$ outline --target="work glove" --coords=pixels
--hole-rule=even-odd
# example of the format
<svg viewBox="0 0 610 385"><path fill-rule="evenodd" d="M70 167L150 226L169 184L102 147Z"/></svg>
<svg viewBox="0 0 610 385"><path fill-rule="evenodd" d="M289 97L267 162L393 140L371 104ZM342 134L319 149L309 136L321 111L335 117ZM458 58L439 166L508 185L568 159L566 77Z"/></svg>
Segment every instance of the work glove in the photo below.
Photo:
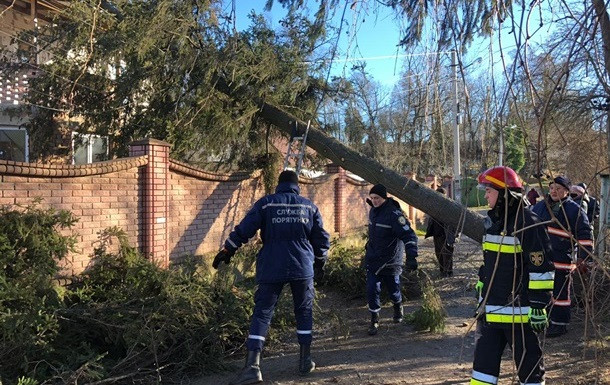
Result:
<svg viewBox="0 0 610 385"><path fill-rule="evenodd" d="M484 285L482 281L480 280L478 280L475 286L475 288L477 295L477 299L483 298L482 297L483 285Z"/></svg>
<svg viewBox="0 0 610 385"><path fill-rule="evenodd" d="M227 248L223 248L215 257L213 261L212 266L214 269L218 269L220 263L224 261L226 263L224 264L229 264L232 256L235 254L235 250L228 250Z"/></svg>
<svg viewBox="0 0 610 385"><path fill-rule="evenodd" d="M546 310L544 308L540 309L531 308L528 314L529 318L530 325L535 332L543 332L548 324L548 318Z"/></svg>
<svg viewBox="0 0 610 385"><path fill-rule="evenodd" d="M325 274L324 269L325 262L324 261L319 259L315 259L314 262L314 282L319 285L321 285Z"/></svg>
<svg viewBox="0 0 610 385"><path fill-rule="evenodd" d="M411 272L417 270L418 266L418 263L416 259L416 256L410 256L412 257L407 257L405 264L405 269L408 271L406 272Z"/></svg>

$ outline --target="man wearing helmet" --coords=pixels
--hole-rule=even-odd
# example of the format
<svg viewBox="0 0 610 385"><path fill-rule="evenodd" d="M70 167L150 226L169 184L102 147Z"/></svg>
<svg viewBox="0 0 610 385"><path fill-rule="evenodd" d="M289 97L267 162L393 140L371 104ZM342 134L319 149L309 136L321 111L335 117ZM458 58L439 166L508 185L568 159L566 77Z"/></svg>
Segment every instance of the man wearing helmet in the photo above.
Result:
<svg viewBox="0 0 610 385"><path fill-rule="evenodd" d="M588 253L592 252L593 241L591 228L585 212L569 196L571 183L565 176L556 176L550 184L549 195L545 201L538 202L532 209L543 221L553 221L548 227L553 253L552 259L556 270L553 297L553 305L550 312L550 324L546 334L547 337L556 337L565 334L570 321L571 296L570 292L571 280L571 274L577 267L576 261L580 264L587 259ZM572 257L576 254L577 258Z"/></svg>
<svg viewBox="0 0 610 385"><path fill-rule="evenodd" d="M553 285L554 268L550 259L551 251L549 237L544 226L535 226L541 221L528 207L524 199L522 183L515 171L508 167L498 166L487 170L478 177L480 187L485 189L485 197L490 207L485 224L486 231L482 243L484 260L479 272L479 282L476 286L480 297L478 317L480 336L476 341L472 376L470 384L479 385L497 384L503 350L508 343L512 348L521 384L544 384L544 370L541 347L536 333L543 331L547 324L546 310Z"/></svg>

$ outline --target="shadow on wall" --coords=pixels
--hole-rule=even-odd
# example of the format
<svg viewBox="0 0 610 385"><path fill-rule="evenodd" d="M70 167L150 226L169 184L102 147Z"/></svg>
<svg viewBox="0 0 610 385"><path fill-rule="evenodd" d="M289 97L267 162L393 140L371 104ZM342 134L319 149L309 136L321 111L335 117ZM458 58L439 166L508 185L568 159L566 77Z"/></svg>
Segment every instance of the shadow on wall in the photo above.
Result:
<svg viewBox="0 0 610 385"><path fill-rule="evenodd" d="M202 203L195 216L181 234L178 240L170 251L170 262L178 262L186 255L201 254L214 251L221 248L225 240L233 229L245 215L252 204L257 200L259 184L259 178L235 181L223 181L217 184L208 197L201 197ZM174 210L180 211L180 201L174 200L171 204ZM218 234L213 231L217 230Z"/></svg>

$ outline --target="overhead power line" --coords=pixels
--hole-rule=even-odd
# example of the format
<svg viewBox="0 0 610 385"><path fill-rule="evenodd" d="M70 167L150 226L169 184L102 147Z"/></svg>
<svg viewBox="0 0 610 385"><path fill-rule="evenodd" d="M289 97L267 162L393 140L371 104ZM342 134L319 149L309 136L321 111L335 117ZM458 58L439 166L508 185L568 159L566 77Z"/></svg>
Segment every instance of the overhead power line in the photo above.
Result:
<svg viewBox="0 0 610 385"><path fill-rule="evenodd" d="M433 52L413 54L386 55L381 56L377 56L357 58L328 59L323 59L311 61L304 61L303 64L309 64L325 62L331 62L335 63L350 62L369 61L391 59L402 58L420 56L427 56L452 53L450 51L441 51L437 52Z"/></svg>

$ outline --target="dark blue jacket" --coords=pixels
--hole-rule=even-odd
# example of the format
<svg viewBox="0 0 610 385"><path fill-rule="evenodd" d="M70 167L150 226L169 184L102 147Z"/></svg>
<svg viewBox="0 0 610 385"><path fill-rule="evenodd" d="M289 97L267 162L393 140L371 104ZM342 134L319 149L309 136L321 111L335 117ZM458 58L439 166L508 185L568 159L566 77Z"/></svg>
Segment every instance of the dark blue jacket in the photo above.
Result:
<svg viewBox="0 0 610 385"><path fill-rule="evenodd" d="M483 284L480 301L486 298L484 305L485 319L489 324L499 328L512 327L512 323L524 323L528 321L527 315L530 307L541 309L549 304L554 284L554 266L552 262L552 252L549 237L544 226L537 226L541 219L514 196L510 196L508 205L504 198L500 198L493 209L489 210L485 223L485 233L482 244L484 259L484 263L479 272L479 279Z"/></svg>
<svg viewBox="0 0 610 385"><path fill-rule="evenodd" d="M330 246L328 233L324 230L321 216L317 207L309 199L299 196L300 190L297 184L285 182L278 185L274 194L268 195L257 201L244 218L230 234L225 243L225 247L230 250L236 250L254 236L259 229L263 245L257 256L256 265L256 282L261 283L273 283L312 278L314 274L313 268L314 258L323 264L327 258L327 252Z"/></svg>
<svg viewBox="0 0 610 385"><path fill-rule="evenodd" d="M407 258L412 259L416 258L418 253L417 240L417 236L395 200L389 198L380 206L371 208L369 215L368 240L366 247L365 261L367 270L372 271L380 275L395 275L402 273L403 257L406 248Z"/></svg>
<svg viewBox="0 0 610 385"><path fill-rule="evenodd" d="M554 223L548 224L547 230L550 238L553 251L553 262L564 264L569 264L573 262L571 257L574 250L577 247L576 240L585 248L578 247L578 254L579 258L587 258L587 251L592 252L592 233L587 216L583 209L569 197L558 202L554 202L547 198L533 206L532 211L538 215L543 222L549 221L551 217L550 211L547 207L547 202L554 215L561 225Z"/></svg>
<svg viewBox="0 0 610 385"><path fill-rule="evenodd" d="M589 201L587 209L587 216L591 226L593 227L593 224L595 220L599 217L600 213L600 208L597 199L591 196L588 196Z"/></svg>

